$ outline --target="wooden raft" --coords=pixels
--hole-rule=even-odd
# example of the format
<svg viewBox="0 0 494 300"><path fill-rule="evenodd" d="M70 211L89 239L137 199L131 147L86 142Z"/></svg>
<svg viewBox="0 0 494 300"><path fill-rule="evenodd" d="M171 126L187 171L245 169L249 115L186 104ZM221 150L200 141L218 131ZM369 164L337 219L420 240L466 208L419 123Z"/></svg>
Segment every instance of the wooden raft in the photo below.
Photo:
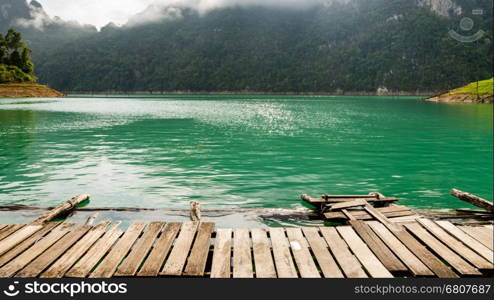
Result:
<svg viewBox="0 0 494 300"><path fill-rule="evenodd" d="M0 277L35 277L50 278L71 277L86 278L179 276L188 277L239 278L287 278L390 277L397 276L442 277L491 276L493 267L493 225L478 227L456 226L446 221L432 221L428 219L421 219L401 225L354 219L349 221L350 225L327 227L230 229L215 229L214 223L204 222L167 223L163 222L134 222L125 230L120 229L118 223L103 222L94 226L55 222L7 225L0 225Z"/></svg>
<svg viewBox="0 0 494 300"><path fill-rule="evenodd" d="M374 208L385 217L392 222L404 222L413 220L420 217L409 208L405 206L394 204L399 200L394 197L386 197L379 193L370 193L366 195L324 195L320 198L314 198L305 194L301 195L301 199L306 202L315 207L320 216L325 220L333 222L344 221L355 219L360 220L370 220L375 219L374 215L369 212L369 208Z"/></svg>

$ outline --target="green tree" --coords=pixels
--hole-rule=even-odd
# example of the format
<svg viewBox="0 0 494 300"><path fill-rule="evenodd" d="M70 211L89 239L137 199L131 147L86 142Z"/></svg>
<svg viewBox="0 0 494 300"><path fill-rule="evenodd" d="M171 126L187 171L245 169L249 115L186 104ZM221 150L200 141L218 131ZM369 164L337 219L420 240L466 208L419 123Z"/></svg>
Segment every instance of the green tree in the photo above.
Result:
<svg viewBox="0 0 494 300"><path fill-rule="evenodd" d="M28 74L33 74L34 70L34 65L31 61L30 55L31 51L29 48L26 47L22 49L22 52L20 60L20 67L22 71Z"/></svg>
<svg viewBox="0 0 494 300"><path fill-rule="evenodd" d="M8 49L6 43L6 41L3 35L3 34L0 33L0 64L4 64L8 58Z"/></svg>
<svg viewBox="0 0 494 300"><path fill-rule="evenodd" d="M0 33L0 83L17 82L32 82L36 81L36 77L34 75L34 66L31 60L30 55L31 51L22 40L21 34L13 29L9 29L6 35L4 36Z"/></svg>

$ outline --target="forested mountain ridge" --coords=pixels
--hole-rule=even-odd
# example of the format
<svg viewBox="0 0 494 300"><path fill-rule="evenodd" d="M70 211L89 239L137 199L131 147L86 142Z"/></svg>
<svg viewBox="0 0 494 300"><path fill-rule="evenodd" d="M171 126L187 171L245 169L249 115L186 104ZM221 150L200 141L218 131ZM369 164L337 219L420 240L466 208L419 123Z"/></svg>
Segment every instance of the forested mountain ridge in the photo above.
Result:
<svg viewBox="0 0 494 300"><path fill-rule="evenodd" d="M35 20L39 22L19 22L15 19L0 19L1 28L12 26L22 31L33 51L36 73L40 81L60 90L71 91L246 91L269 92L330 92L353 91L374 92L378 89L409 92L446 90L476 80L492 77L492 1L486 0L338 0L300 10L287 8L252 6L235 6L216 9L201 13L188 6L160 7L159 18L139 23L139 14L126 25L119 28L111 24L98 31L93 27L51 19L40 25L39 3L34 4L39 14L32 14L33 4L24 3L31 10L30 17L23 16L24 21ZM482 30L481 38L471 43L458 42L448 34L451 29L466 36ZM461 19L467 16L475 22L471 31L460 29ZM5 12L3 4L12 0L0 0L0 9ZM472 14L475 9L483 14ZM24 0L13 0L20 3Z"/></svg>

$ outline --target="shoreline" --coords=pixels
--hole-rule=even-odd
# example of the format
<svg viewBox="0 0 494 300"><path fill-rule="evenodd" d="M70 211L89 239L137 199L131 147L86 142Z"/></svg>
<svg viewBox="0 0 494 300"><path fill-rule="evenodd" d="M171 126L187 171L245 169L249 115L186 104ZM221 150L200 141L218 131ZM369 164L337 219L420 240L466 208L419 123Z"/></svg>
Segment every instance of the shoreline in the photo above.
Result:
<svg viewBox="0 0 494 300"><path fill-rule="evenodd" d="M425 101L431 102L442 103L455 103L478 104L494 104L494 99L492 95L484 97L480 97L478 98L474 96L467 94L455 94L445 93L425 99Z"/></svg>
<svg viewBox="0 0 494 300"><path fill-rule="evenodd" d="M66 96L66 94L60 92L52 89L44 85L36 83L2 83L0 86L0 98L58 98Z"/></svg>
<svg viewBox="0 0 494 300"><path fill-rule="evenodd" d="M315 210L301 207L292 209L284 208L220 208L202 209L202 215L205 220L213 221L221 227L230 227L239 228L247 226L259 226L263 227L282 226L322 226L323 222ZM99 219L105 220L122 221L123 225L127 225L135 221L142 221L151 222L165 220L179 222L189 221L190 217L190 209L172 208L148 208L126 207L86 207L77 207L65 220L77 223L84 223L88 217L96 213ZM452 209L448 208L438 209L411 208L413 212L430 219L439 220L446 220L456 224L481 225L490 224L492 219L485 219L490 215L481 214L475 209ZM27 206L19 205L0 206L0 218L3 223L18 223L22 221L27 221L50 210L54 207Z"/></svg>
<svg viewBox="0 0 494 300"><path fill-rule="evenodd" d="M444 91L440 93L435 94L424 100L431 102L454 103L465 103L486 104L490 104L494 103L494 100L492 87L493 83L493 78L489 79L471 83L461 87L448 91Z"/></svg>
<svg viewBox="0 0 494 300"><path fill-rule="evenodd" d="M402 91L396 92L368 92L360 91L338 92L269 92L247 91L162 91L131 91L127 92L121 91L64 91L64 94L69 96L86 95L105 95L109 96L130 95L205 95L282 95L305 96L414 96L429 97L432 95L437 94L437 92L406 92Z"/></svg>

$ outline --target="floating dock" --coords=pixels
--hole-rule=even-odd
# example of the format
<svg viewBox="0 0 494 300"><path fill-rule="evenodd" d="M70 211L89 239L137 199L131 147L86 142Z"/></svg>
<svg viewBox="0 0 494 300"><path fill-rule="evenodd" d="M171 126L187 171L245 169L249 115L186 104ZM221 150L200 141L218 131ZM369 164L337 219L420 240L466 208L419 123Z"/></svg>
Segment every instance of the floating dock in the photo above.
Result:
<svg viewBox="0 0 494 300"><path fill-rule="evenodd" d="M0 225L0 277L31 278L62 278L163 277L254 278L346 278L435 277L446 278L469 277L492 277L494 273L493 225L469 226L456 225L448 221L424 218L403 206L395 205L396 199L374 193L370 195L325 195L319 200L303 194L302 199L317 207L320 216L328 220L342 219L347 225L302 227L236 228L217 228L213 222L134 222L124 230L120 228L120 224L107 221L94 225L95 216L90 217L84 226L66 222L56 222L50 221L66 213L88 199L89 195L80 195L47 212L29 224Z"/></svg>
<svg viewBox="0 0 494 300"><path fill-rule="evenodd" d="M215 229L214 223L202 222L167 223L163 222L134 222L125 230L120 229L118 224L103 222L95 226L89 225L80 226L64 222L50 222L44 225L24 224L0 225L0 277L27 277L56 278L67 277L86 278L179 276L186 277L236 278L289 278L396 277L440 277L445 278L483 276L492 276L493 264L493 225L479 226L456 226L447 221L432 221L428 219L418 219L401 225L386 224L376 221L351 220L349 225L326 227L316 227L229 229Z"/></svg>

